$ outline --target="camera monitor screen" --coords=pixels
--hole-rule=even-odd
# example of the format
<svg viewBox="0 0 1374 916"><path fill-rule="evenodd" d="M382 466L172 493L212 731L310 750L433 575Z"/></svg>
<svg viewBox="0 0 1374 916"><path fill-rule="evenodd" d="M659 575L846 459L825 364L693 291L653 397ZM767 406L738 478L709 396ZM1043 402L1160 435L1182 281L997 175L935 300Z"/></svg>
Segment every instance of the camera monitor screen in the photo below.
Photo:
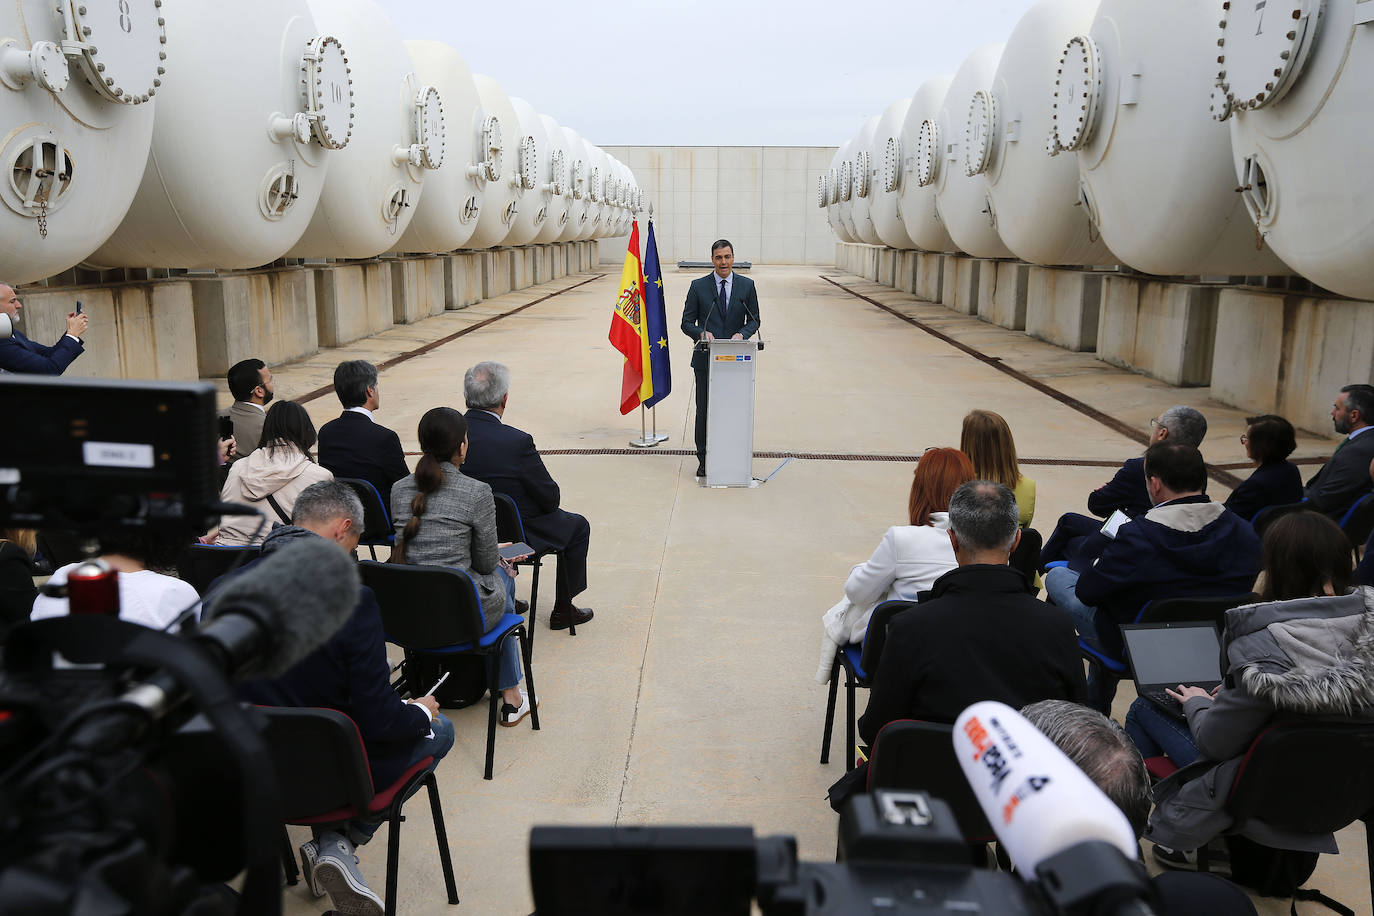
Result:
<svg viewBox="0 0 1374 916"><path fill-rule="evenodd" d="M7 415L7 433L0 441L0 525L14 527L61 527L94 534L115 527L145 527L203 531L215 521L210 509L218 500L215 387L207 383L173 383L99 379L70 379L0 374L0 400Z"/></svg>

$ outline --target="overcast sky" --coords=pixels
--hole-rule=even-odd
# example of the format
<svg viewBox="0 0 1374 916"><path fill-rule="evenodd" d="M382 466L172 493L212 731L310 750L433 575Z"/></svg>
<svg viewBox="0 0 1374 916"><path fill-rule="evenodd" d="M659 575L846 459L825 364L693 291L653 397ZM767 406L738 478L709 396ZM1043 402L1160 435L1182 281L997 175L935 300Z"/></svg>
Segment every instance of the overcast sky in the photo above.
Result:
<svg viewBox="0 0 1374 916"><path fill-rule="evenodd" d="M1004 41L1032 0L805 0L719 4L667 0L634 3L609 0L522 0L478 3L467 0L379 0L405 39L439 39L457 48L473 72L491 75L504 89L599 145L840 145L857 133L864 120L898 99L908 97L931 75L953 74L968 53L980 44Z"/></svg>

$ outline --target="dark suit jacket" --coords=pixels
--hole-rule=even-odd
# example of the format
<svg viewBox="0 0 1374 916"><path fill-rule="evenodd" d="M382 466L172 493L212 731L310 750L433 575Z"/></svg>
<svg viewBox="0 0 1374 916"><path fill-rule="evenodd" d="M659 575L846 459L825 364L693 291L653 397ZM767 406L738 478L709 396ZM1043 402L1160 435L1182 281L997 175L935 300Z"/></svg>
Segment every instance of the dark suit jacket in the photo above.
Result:
<svg viewBox="0 0 1374 916"><path fill-rule="evenodd" d="M358 478L368 481L379 491L384 505L390 513L390 492L394 483L410 474L398 434L355 411L345 410L339 417L323 425L318 432L318 462L336 477Z"/></svg>
<svg viewBox="0 0 1374 916"><path fill-rule="evenodd" d="M954 569L934 581L930 599L894 618L872 684L868 706L857 725L865 743L871 744L880 729L891 720L910 718L950 724L972 702L995 699L1016 708L1048 698L1085 702L1086 690L1075 632L1066 613L1032 597L1020 572L1007 566L973 565Z"/></svg>
<svg viewBox="0 0 1374 916"><path fill-rule="evenodd" d="M1236 488L1224 503L1225 507L1240 517L1250 522L1258 511L1271 505L1285 505L1299 502L1303 497L1303 488L1301 476L1297 466L1286 460L1282 459L1259 465L1251 475Z"/></svg>
<svg viewBox="0 0 1374 916"><path fill-rule="evenodd" d="M547 470L529 434L506 424L487 411L472 409L467 412L469 448L462 469L463 474L486 483L496 492L510 496L517 504L531 547L560 550L574 537L575 516L557 511L560 507L560 489Z"/></svg>
<svg viewBox="0 0 1374 916"><path fill-rule="evenodd" d="M1133 518L1146 512L1152 507L1144 474L1144 457L1136 457L1126 461L1110 481L1089 494L1087 501L1089 511L1100 517L1106 518L1117 508Z"/></svg>
<svg viewBox="0 0 1374 916"><path fill-rule="evenodd" d="M717 338L728 339L738 332L747 340L759 331L760 324L759 306L754 281L734 271L728 308L723 314L718 307L716 291L719 285L719 278L713 273L695 280L689 285L681 323L681 330L694 341L699 340L705 330ZM694 370L704 370L708 364L705 350L694 350L691 363Z"/></svg>
<svg viewBox="0 0 1374 916"><path fill-rule="evenodd" d="M1369 430L1340 446L1327 462L1308 482L1304 492L1312 507L1337 521L1362 496L1371 490L1370 464L1374 459L1374 430Z"/></svg>
<svg viewBox="0 0 1374 916"><path fill-rule="evenodd" d="M65 334L52 346L37 344L15 329L11 337L0 341L0 369L14 373L61 375L73 360L84 351L84 344Z"/></svg>

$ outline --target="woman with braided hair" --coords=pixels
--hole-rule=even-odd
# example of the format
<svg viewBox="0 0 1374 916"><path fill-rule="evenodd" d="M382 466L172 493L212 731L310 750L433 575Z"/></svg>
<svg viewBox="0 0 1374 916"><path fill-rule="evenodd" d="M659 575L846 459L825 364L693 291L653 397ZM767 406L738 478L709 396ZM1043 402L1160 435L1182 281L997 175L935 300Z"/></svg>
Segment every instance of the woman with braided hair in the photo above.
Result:
<svg viewBox="0 0 1374 916"><path fill-rule="evenodd" d="M492 629L506 613L514 613L514 585L509 564L499 556L493 495L489 485L462 475L459 469L467 450L467 423L460 412L450 407L435 407L424 413L418 425L418 441L423 454L413 474L395 483L391 495L392 516L397 539L392 555L392 562L456 567L467 572L476 585L486 630ZM521 676L521 658L517 640L506 640L497 681L503 696L499 722L504 726L515 726L531 712L528 697L518 686Z"/></svg>

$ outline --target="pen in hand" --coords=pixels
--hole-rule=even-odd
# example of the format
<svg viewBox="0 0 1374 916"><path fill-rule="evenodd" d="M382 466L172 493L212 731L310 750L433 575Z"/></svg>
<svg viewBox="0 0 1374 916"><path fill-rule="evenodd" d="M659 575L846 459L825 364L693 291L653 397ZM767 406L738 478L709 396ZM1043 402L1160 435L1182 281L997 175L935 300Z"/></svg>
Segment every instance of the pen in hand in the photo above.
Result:
<svg viewBox="0 0 1374 916"><path fill-rule="evenodd" d="M449 677L451 672L445 672L439 679L424 695L427 696L433 696L437 690Z"/></svg>

